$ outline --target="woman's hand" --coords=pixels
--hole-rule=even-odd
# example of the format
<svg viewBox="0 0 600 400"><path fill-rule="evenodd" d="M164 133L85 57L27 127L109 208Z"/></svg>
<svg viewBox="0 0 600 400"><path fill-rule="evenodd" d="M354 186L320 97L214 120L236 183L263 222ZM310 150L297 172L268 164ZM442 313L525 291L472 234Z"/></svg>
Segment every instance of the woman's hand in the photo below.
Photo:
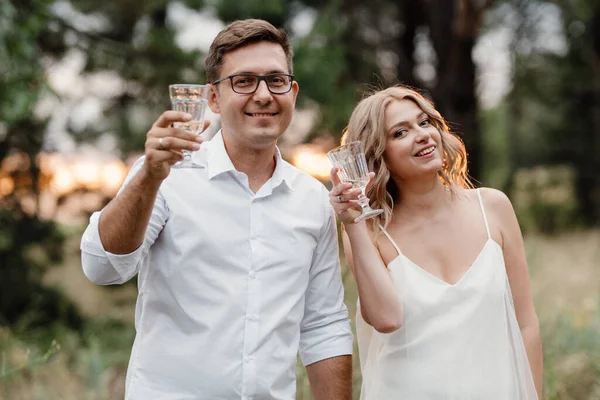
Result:
<svg viewBox="0 0 600 400"><path fill-rule="evenodd" d="M331 171L331 179L333 186L329 194L330 202L342 222L347 225L349 224L353 224L356 217L360 215L362 208L358 203L358 199L362 192L360 189L352 190L352 183L342 183L338 173L340 169L339 167L333 167ZM366 187L368 187L375 174L371 171L369 174L369 182Z"/></svg>

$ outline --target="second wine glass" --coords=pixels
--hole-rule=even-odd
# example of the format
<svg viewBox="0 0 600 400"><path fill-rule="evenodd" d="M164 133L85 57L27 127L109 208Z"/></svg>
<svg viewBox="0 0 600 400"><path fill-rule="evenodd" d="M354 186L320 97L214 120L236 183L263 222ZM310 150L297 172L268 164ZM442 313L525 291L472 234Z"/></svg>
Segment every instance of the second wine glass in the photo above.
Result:
<svg viewBox="0 0 600 400"><path fill-rule="evenodd" d="M366 187L369 181L369 173L362 144L361 142L355 141L338 147L326 153L333 165L339 167L339 175L342 182L352 184L352 189L361 189L361 194L359 195L358 202L362 209L361 214L353 222L357 222L374 217L384 212L382 209L372 209L369 204L369 200L366 196Z"/></svg>

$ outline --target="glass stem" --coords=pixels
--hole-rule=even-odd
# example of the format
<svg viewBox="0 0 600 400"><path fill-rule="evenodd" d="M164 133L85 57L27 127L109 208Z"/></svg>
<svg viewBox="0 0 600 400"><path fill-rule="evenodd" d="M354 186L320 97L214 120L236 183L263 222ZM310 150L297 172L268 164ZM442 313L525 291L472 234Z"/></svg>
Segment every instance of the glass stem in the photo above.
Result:
<svg viewBox="0 0 600 400"><path fill-rule="evenodd" d="M367 198L365 193L366 189L367 188L361 188L361 193L358 198L358 204L362 207L363 211L369 208L369 199Z"/></svg>

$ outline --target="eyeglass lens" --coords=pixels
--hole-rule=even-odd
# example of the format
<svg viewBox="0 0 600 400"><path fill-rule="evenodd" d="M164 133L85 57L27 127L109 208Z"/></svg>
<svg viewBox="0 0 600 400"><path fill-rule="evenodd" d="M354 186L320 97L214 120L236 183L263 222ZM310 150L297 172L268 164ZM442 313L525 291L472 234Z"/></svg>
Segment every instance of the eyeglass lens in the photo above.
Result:
<svg viewBox="0 0 600 400"><path fill-rule="evenodd" d="M291 87L292 79L286 75L273 74L262 77L251 75L241 75L233 76L231 80L234 91L244 94L252 93L257 89L260 82L264 78L270 91L275 94L288 92Z"/></svg>

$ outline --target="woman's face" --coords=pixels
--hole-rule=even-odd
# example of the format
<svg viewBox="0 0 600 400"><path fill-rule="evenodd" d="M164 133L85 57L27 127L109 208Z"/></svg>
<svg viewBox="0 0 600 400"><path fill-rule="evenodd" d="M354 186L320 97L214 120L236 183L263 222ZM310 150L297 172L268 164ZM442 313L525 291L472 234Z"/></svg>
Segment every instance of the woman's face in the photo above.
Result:
<svg viewBox="0 0 600 400"><path fill-rule="evenodd" d="M393 179L402 181L425 178L435 175L441 170L443 161L443 152L440 132L431 123L429 116L414 102L408 99L394 100L386 107L385 117L386 148L384 154L386 164Z"/></svg>

